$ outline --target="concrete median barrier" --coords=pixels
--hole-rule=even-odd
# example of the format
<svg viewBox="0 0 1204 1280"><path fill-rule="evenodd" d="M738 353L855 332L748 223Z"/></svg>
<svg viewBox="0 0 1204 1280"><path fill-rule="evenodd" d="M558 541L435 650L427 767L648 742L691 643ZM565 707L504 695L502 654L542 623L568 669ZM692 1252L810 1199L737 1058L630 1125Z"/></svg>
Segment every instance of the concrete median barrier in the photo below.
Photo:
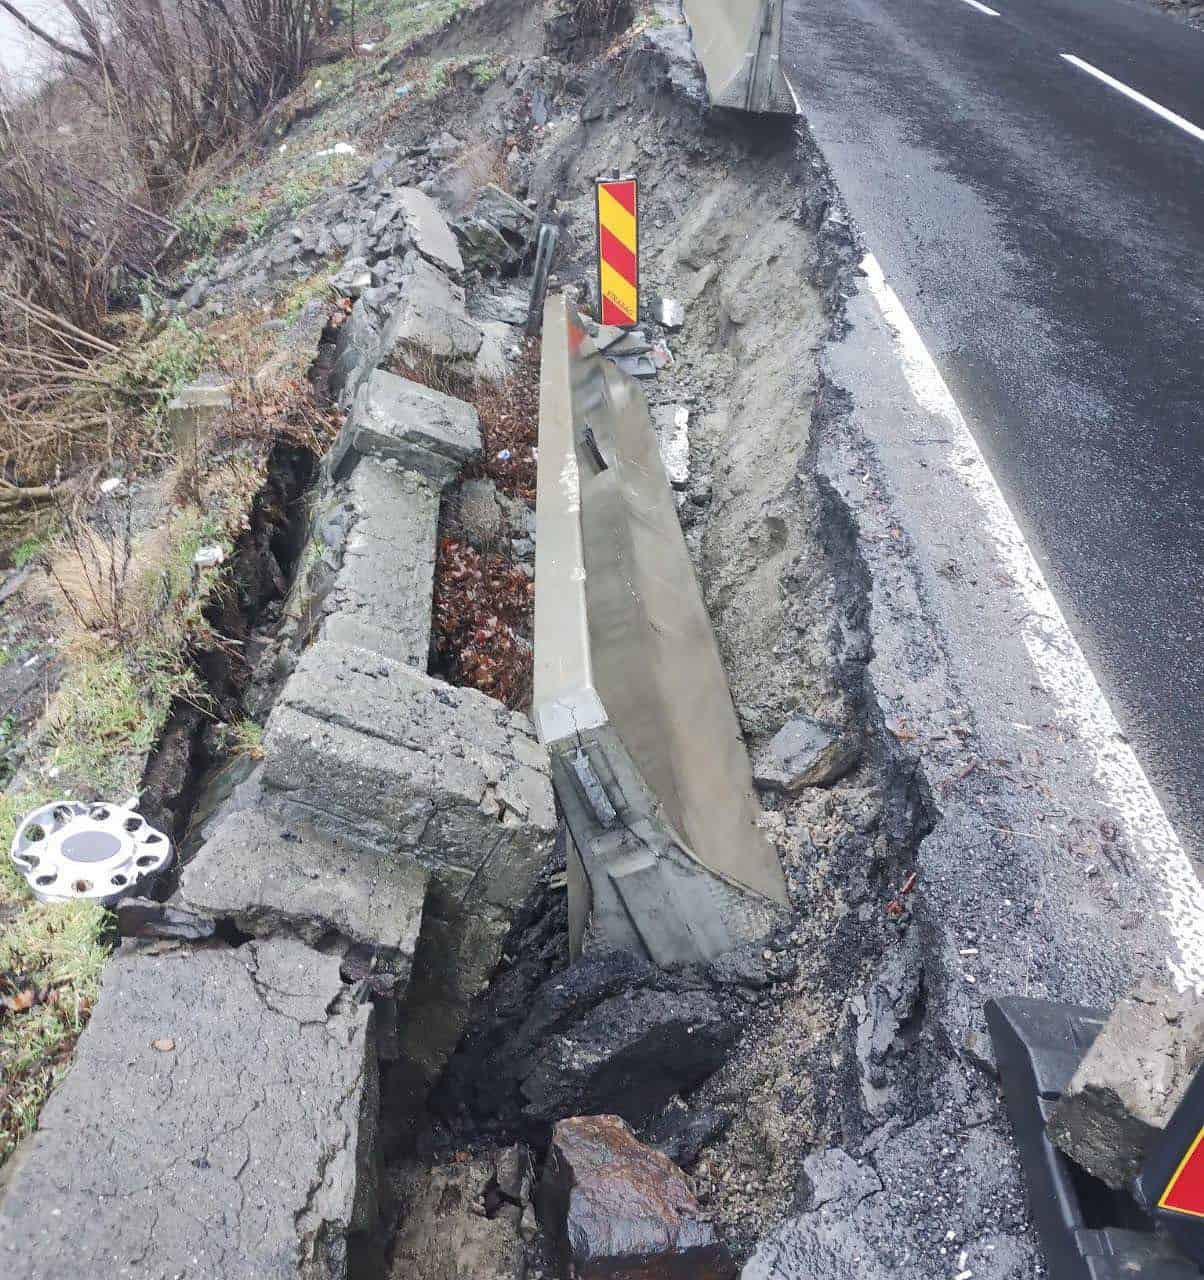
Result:
<svg viewBox="0 0 1204 1280"><path fill-rule="evenodd" d="M795 115L798 111L797 99L781 66L782 18L783 0L684 0L683 9L690 28L693 47L705 73L709 97L715 106L752 112Z"/></svg>
<svg viewBox="0 0 1204 1280"><path fill-rule="evenodd" d="M664 966L700 962L767 933L788 901L777 855L755 823L759 813L747 755L711 627L680 528L644 397L634 382L596 352L563 296L552 296L545 307L540 409L534 708L537 727L551 754L553 779L573 837L569 863L570 929L575 951L596 943L634 951Z"/></svg>

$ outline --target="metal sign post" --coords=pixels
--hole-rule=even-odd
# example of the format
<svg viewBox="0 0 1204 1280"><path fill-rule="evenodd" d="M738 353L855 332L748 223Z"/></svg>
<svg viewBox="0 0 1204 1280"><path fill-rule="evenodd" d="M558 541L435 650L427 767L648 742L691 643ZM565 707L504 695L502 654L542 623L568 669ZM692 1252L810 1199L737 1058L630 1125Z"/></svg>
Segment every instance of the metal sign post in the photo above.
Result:
<svg viewBox="0 0 1204 1280"><path fill-rule="evenodd" d="M633 177L622 179L599 180L596 185L597 242L598 246L598 281L601 324L623 328L635 327L639 317L639 270L638 183Z"/></svg>

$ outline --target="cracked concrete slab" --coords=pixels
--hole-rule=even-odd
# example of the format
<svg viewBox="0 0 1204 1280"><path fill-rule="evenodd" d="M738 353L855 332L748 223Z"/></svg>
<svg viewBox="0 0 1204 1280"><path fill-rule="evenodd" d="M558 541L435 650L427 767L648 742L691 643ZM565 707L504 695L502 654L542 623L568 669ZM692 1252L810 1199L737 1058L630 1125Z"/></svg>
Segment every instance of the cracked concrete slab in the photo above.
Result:
<svg viewBox="0 0 1204 1280"><path fill-rule="evenodd" d="M291 932L313 947L334 934L344 946L360 942L388 956L390 974L397 975L396 994L404 992L419 932L428 877L418 866L381 852L356 848L262 809L230 813L182 872L181 895L190 906L215 918L232 920L241 931L259 937Z"/></svg>
<svg viewBox="0 0 1204 1280"><path fill-rule="evenodd" d="M369 1006L346 1002L337 958L318 954L299 942L284 939L230 948L211 946L158 953L127 947L105 969L101 995L70 1072L43 1110L38 1131L0 1206L0 1272L9 1280L74 1280L86 1277L222 1276L224 1280L345 1280L352 1237L374 1225L378 1210L374 1143L379 1094Z"/></svg>
<svg viewBox="0 0 1204 1280"><path fill-rule="evenodd" d="M453 481L461 466L481 451L480 425L476 410L469 404L378 368L359 387L351 413L327 456L328 473L336 477L349 473L363 457L397 461L404 468L424 474L438 489Z"/></svg>
<svg viewBox="0 0 1204 1280"><path fill-rule="evenodd" d="M444 360L472 359L481 347L484 335L481 327L470 318L465 308L464 291L417 252L407 254L403 265L402 298L385 329L383 350L387 353L399 348L408 354Z"/></svg>
<svg viewBox="0 0 1204 1280"><path fill-rule="evenodd" d="M348 483L348 500L355 515L341 550L341 562L320 605L326 615L321 627L321 635L352 643L425 671L430 647L433 584L439 513L439 494L423 476L365 460L353 472Z"/></svg>
<svg viewBox="0 0 1204 1280"><path fill-rule="evenodd" d="M431 198L416 188L404 188L397 193L397 203L415 249L433 264L456 276L464 270L463 260L454 234Z"/></svg>

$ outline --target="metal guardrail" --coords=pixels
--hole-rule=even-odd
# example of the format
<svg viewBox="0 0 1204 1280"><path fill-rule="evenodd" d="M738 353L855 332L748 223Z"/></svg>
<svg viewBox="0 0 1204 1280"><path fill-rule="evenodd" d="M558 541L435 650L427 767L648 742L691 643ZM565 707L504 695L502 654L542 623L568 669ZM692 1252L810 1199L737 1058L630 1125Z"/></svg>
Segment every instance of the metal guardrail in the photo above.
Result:
<svg viewBox="0 0 1204 1280"><path fill-rule="evenodd" d="M545 305L540 401L534 715L539 734L551 752L553 780L572 835L568 879L571 940L576 953L589 941L634 951L662 965L697 963L766 934L787 902L785 881L775 852L755 823L759 813L748 759L709 619L685 545L644 397L636 384L596 351L561 294Z"/></svg>
<svg viewBox="0 0 1204 1280"><path fill-rule="evenodd" d="M796 97L781 64L783 0L683 0L683 10L691 31L692 44L705 73L710 98L714 106L753 112L796 115L799 109Z"/></svg>

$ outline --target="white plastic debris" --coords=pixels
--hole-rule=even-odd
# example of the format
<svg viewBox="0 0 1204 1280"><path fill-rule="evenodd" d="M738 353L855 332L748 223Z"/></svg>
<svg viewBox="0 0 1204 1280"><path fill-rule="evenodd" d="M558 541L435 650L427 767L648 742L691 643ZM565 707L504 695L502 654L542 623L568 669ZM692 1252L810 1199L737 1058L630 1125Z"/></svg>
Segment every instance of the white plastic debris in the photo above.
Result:
<svg viewBox="0 0 1204 1280"><path fill-rule="evenodd" d="M87 804L65 799L39 807L26 816L14 836L9 856L35 896L44 903L86 899L110 905L165 870L173 858L170 840L130 808L104 803Z"/></svg>
<svg viewBox="0 0 1204 1280"><path fill-rule="evenodd" d="M356 149L353 145L346 142L338 142L334 146L319 151L315 154L319 158L333 156L341 156L346 155L351 156L357 153Z"/></svg>
<svg viewBox="0 0 1204 1280"><path fill-rule="evenodd" d="M108 497L123 494L127 488L125 480L121 477L109 477L100 483L98 487L100 495Z"/></svg>
<svg viewBox="0 0 1204 1280"><path fill-rule="evenodd" d="M200 547L195 554L193 562L197 567L204 568L213 567L222 563L225 558L225 550L218 545Z"/></svg>
<svg viewBox="0 0 1204 1280"><path fill-rule="evenodd" d="M510 449L502 449L497 455L497 459L501 461L509 461L512 456Z"/></svg>
<svg viewBox="0 0 1204 1280"><path fill-rule="evenodd" d="M684 325L685 319L684 306L682 302L673 299L663 298L657 298L654 307L654 315L658 322L667 329L672 330L680 329Z"/></svg>
<svg viewBox="0 0 1204 1280"><path fill-rule="evenodd" d="M376 42L364 42L359 46L362 51L369 52L373 51L376 46Z"/></svg>

